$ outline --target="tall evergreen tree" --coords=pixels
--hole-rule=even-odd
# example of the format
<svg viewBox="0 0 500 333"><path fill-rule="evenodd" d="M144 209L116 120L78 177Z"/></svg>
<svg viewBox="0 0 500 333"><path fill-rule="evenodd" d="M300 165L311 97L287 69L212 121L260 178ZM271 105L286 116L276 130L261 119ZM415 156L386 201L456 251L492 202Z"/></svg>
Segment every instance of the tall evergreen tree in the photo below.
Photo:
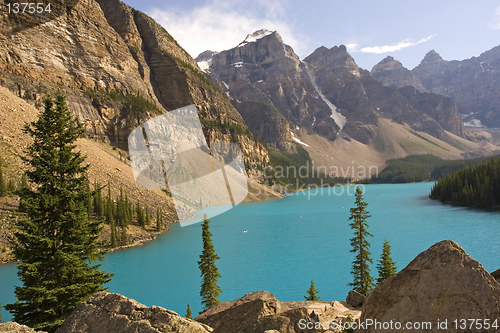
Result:
<svg viewBox="0 0 500 333"><path fill-rule="evenodd" d="M377 284L379 284L392 275L396 274L397 268L395 263L391 257L391 252L389 243L384 239L383 247L383 251L379 260L378 259L379 264L377 266L378 273Z"/></svg>
<svg viewBox="0 0 500 333"><path fill-rule="evenodd" d="M37 121L25 126L25 131L33 137L33 143L28 149L25 160L29 166L27 177L33 186L20 190L20 197L27 217L18 221L19 229L12 244L15 256L19 260L18 273L23 286L15 289L18 302L5 306L13 315L15 321L38 330L54 332L77 305L83 302L94 293L105 290L103 284L109 282L112 275L99 270L100 264L93 263L102 260L104 252L98 249L98 239L101 229L100 222L88 219L85 203L92 194L86 187L87 178L86 173L88 166L83 165L85 157L75 150L74 141L83 134L83 127L72 119L66 105L64 96L59 92L54 100L49 94L44 101L45 108Z"/></svg>
<svg viewBox="0 0 500 333"><path fill-rule="evenodd" d="M157 209L156 224L156 231L160 232L162 229L163 222L162 219L162 215L160 209Z"/></svg>
<svg viewBox="0 0 500 333"><path fill-rule="evenodd" d="M6 195L7 193L7 188L4 176L3 169L3 162L0 158L0 197L2 197Z"/></svg>
<svg viewBox="0 0 500 333"><path fill-rule="evenodd" d="M355 194L355 207L351 208L349 220L351 220L350 226L354 231L354 236L351 240L352 252L356 254L356 255L351 272L353 274L354 278L353 282L348 284L355 290L364 295L368 294L373 288L373 279L370 274L370 269L368 263L373 263L373 261L370 257L371 253L369 251L370 243L365 239L369 236L373 237L374 236L367 231L368 225L367 220L370 216L366 208L368 204L364 201L361 189L357 186Z"/></svg>
<svg viewBox="0 0 500 333"><path fill-rule="evenodd" d="M190 310L190 306L188 303L187 308L185 318L193 320L192 313L191 308Z"/></svg>
<svg viewBox="0 0 500 333"><path fill-rule="evenodd" d="M215 263L215 261L221 259L215 252L214 246L211 239L212 235L209 229L209 220L205 214L202 230L203 250L198 263L201 273L202 279L200 295L202 298L202 303L205 311L219 304L218 297L222 291L220 287L218 286L217 281L221 276Z"/></svg>
<svg viewBox="0 0 500 333"><path fill-rule="evenodd" d="M140 205L139 200L136 205L136 211L137 221L138 225L144 228L145 228L146 224L146 217L143 210Z"/></svg>
<svg viewBox="0 0 500 333"><path fill-rule="evenodd" d="M94 183L94 193L93 197L94 203L93 202L94 212L98 218L99 218L103 217L104 213L102 194L101 191L102 189L97 182L96 180Z"/></svg>
<svg viewBox="0 0 500 333"><path fill-rule="evenodd" d="M320 301L320 299L317 295L319 292L319 290L315 288L314 282L311 279L311 284L309 289L307 291L307 296L305 296L303 297L307 300L305 301Z"/></svg>

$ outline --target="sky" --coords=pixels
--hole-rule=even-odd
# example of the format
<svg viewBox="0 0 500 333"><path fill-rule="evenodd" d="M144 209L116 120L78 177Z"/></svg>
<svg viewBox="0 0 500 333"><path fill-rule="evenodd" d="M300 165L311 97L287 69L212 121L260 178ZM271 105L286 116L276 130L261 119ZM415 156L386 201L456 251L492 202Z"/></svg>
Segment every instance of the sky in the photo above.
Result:
<svg viewBox="0 0 500 333"><path fill-rule="evenodd" d="M164 27L193 58L205 50L221 51L232 48L245 39L246 35L262 28L278 32L285 43L291 46L302 60L320 46L331 47L344 44L359 66L369 70L382 59L390 55L410 69L418 65L428 51L435 50L446 60L461 60L476 56L500 44L500 4L498 0L471 1L455 0L385 1L353 0L307 1L285 0L235 0L231 1L213 0L200 1L190 0L123 0L127 4L148 14Z"/></svg>

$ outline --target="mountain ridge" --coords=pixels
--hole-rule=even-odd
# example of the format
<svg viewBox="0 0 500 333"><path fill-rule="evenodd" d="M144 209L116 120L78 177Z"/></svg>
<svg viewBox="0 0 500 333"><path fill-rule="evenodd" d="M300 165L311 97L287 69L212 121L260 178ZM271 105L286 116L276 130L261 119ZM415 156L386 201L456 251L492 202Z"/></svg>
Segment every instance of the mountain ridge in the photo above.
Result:
<svg viewBox="0 0 500 333"><path fill-rule="evenodd" d="M434 50L429 51L418 65L410 71L413 81L409 81L405 78L383 67L383 60L371 69L375 78L387 85L411 85L417 88L423 86L427 91L449 97L456 103L458 109L468 126L479 127L483 126L491 128L500 127L500 98L497 93L500 88L500 45L482 53L478 56L462 60L445 60ZM404 71L408 71L405 67Z"/></svg>

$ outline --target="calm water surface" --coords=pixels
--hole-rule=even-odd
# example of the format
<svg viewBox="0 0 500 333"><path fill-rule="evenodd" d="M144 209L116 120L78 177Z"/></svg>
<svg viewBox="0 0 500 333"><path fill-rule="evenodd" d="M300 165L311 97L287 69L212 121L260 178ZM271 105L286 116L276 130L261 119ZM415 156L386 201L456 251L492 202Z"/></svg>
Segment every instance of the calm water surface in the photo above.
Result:
<svg viewBox="0 0 500 333"><path fill-rule="evenodd" d="M302 300L313 279L322 300L344 300L349 290L347 285L352 279L350 272L353 256L349 244L352 232L349 226L349 209L354 203L354 186L336 188L337 195L332 192L315 193L315 189L288 195L287 199L241 204L231 210L211 219L210 227L216 252L221 258L217 264L222 277L219 281L222 291L220 301L230 301L252 291L267 290L283 301ZM373 260L372 275L376 277L376 261L380 256L384 238L391 244L393 257L399 269L403 268L418 254L440 240L451 239L456 241L489 271L500 269L500 213L454 207L435 202L427 198L433 183L366 185L364 197L372 217L368 219L369 231L375 236L370 239ZM199 292L201 279L197 263L202 249L200 224L183 227L172 225L171 231L144 246L110 253L105 258L102 268L116 274L108 286L110 291L125 295L149 306L159 305L184 315L188 302L196 315L201 309ZM0 265L0 304L15 302L14 286L18 284L15 264ZM2 316L4 320L11 319L10 314L3 309Z"/></svg>

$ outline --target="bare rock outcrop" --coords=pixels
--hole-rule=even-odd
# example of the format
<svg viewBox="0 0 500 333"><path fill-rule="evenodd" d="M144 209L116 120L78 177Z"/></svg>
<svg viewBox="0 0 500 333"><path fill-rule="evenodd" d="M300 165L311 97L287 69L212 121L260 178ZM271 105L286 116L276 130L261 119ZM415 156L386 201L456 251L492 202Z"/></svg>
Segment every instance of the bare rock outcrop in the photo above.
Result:
<svg viewBox="0 0 500 333"><path fill-rule="evenodd" d="M247 333L276 332L285 333L328 332L333 320L340 322L349 316L355 319L359 318L360 311L355 310L345 302L298 301L294 302L281 302L274 296L266 291L255 291L231 302L223 302L218 306L208 310L196 318L197 321L207 324L214 329L214 333Z"/></svg>
<svg viewBox="0 0 500 333"><path fill-rule="evenodd" d="M24 325L19 324L14 322L9 322L5 323L0 323L0 333L4 333L2 332L9 333L45 333L47 332L39 331L35 331L35 330Z"/></svg>
<svg viewBox="0 0 500 333"><path fill-rule="evenodd" d="M417 77L413 75L411 71L404 67L401 63L390 56L388 56L375 65L372 69L370 73L377 80L381 82L386 86L395 86L400 87L411 86L415 87L418 91L423 92L428 92L427 90L421 83Z"/></svg>
<svg viewBox="0 0 500 333"><path fill-rule="evenodd" d="M438 319L441 324L447 320L448 331L466 331L455 328L454 320L480 319L484 322L487 318L491 324L500 317L500 284L483 268L481 264L472 258L455 242L448 240L444 240L434 245L427 250L421 253L403 270L374 289L363 304L361 322L368 320L376 320L381 323L393 321L401 323L403 327L408 323L431 323L432 327L428 329L419 329L420 332L433 332L438 331ZM483 328L479 329L474 326L470 328L467 324L467 332L490 332L495 330ZM376 332L376 327L372 326L360 332ZM398 332L402 329L388 329L383 332Z"/></svg>
<svg viewBox="0 0 500 333"><path fill-rule="evenodd" d="M131 333L139 332L146 333L174 332L183 333L205 333L212 332L211 328L205 325L182 317L172 311L157 306L147 307L133 300L120 295L106 292L102 292L94 295L86 302L79 305L55 333Z"/></svg>
<svg viewBox="0 0 500 333"><path fill-rule="evenodd" d="M361 306L366 299L366 296L354 290L350 290L346 299L346 302L354 307L358 307Z"/></svg>

